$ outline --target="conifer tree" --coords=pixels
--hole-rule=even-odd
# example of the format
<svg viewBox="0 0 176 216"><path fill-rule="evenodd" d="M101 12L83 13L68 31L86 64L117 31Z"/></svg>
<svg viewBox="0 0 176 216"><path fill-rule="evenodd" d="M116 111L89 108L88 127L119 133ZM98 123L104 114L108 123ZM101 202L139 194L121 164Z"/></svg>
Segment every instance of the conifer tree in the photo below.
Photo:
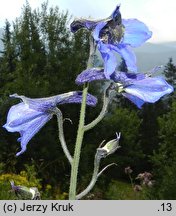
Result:
<svg viewBox="0 0 176 216"><path fill-rule="evenodd" d="M169 61L165 67L164 71L165 77L166 75L167 80L174 88L175 90L176 86L176 64L175 66L171 57L169 60Z"/></svg>

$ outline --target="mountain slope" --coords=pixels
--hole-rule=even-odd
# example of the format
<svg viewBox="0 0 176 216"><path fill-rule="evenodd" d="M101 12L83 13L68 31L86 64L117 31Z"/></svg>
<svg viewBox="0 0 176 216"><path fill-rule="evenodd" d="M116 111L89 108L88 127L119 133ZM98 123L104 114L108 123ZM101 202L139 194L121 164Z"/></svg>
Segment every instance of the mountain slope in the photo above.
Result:
<svg viewBox="0 0 176 216"><path fill-rule="evenodd" d="M163 66L167 64L169 60L169 58L172 58L174 63L176 63L176 42L169 42L167 43L160 43L158 44L146 43L142 46L134 50L136 54L137 58L137 64L140 72L141 71L147 71L154 67L158 65L163 65Z"/></svg>
<svg viewBox="0 0 176 216"><path fill-rule="evenodd" d="M168 62L170 57L171 58L172 57L174 63L176 64L176 42L168 42L164 43L160 43L156 44L152 43L146 43L140 47L139 48L135 48L134 51L136 55L137 59L137 62L138 70L142 72L145 72L149 70L158 65L162 65L165 66ZM3 44L1 40L0 41L0 50L1 52L3 48ZM1 39L3 34L3 30L1 27L0 29L0 37Z"/></svg>
<svg viewBox="0 0 176 216"><path fill-rule="evenodd" d="M3 44L1 40L1 39L3 35L3 30L4 29L0 28L0 50L1 52L3 48Z"/></svg>

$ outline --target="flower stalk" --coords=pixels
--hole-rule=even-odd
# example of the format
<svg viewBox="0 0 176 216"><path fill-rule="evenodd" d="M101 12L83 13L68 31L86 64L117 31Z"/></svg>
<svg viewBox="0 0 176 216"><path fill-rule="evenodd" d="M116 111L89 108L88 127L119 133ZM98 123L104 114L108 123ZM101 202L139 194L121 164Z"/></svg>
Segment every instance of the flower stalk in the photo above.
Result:
<svg viewBox="0 0 176 216"><path fill-rule="evenodd" d="M100 156L98 150L97 150L94 161L94 169L91 181L90 182L86 189L76 196L76 199L80 199L89 193L90 191L94 186L98 178L98 174L99 170L101 157Z"/></svg>
<svg viewBox="0 0 176 216"><path fill-rule="evenodd" d="M80 199L82 198L90 192L96 183L101 174L108 168L113 165L117 165L114 163L112 163L103 168L101 171L99 171L101 159L104 158L105 158L109 155L115 152L120 146L119 147L119 142L121 134L120 132L118 135L117 133L117 138L108 142L104 147L101 147L97 148L97 151L95 155L94 164L94 169L93 173L92 178L89 184L86 188L86 189L76 196L76 199Z"/></svg>
<svg viewBox="0 0 176 216"><path fill-rule="evenodd" d="M55 108L55 113L57 117L58 128L58 132L59 138L63 151L67 158L70 163L71 165L72 163L72 161L73 159L67 147L64 135L63 128L63 116L61 110L57 108Z"/></svg>
<svg viewBox="0 0 176 216"><path fill-rule="evenodd" d="M108 106L111 100L110 94L112 89L111 88L112 86L111 83L109 87L105 89L103 99L103 105L102 109L100 113L97 117L96 119L95 119L90 123L84 126L84 130L87 131L91 129L97 125L105 116L108 110Z"/></svg>
<svg viewBox="0 0 176 216"><path fill-rule="evenodd" d="M84 129L85 122L86 104L86 100L88 92L88 87L89 87L88 83L84 85L82 99L81 109L80 114L79 124L77 134L76 142L75 147L74 156L71 168L70 186L69 191L69 199L71 200L75 200L76 198L76 192L77 180L79 163L80 159L81 149L83 139L85 130ZM94 41L92 37L90 35L90 49L89 58L87 64L87 68L88 68L92 67L94 63L95 47Z"/></svg>
<svg viewBox="0 0 176 216"><path fill-rule="evenodd" d="M75 147L74 156L72 164L71 175L70 181L69 198L71 200L75 200L76 196L76 189L77 183L78 169L80 158L81 149L84 133L85 114L86 110L86 99L88 90L88 86L85 86L83 90L83 97L81 107L79 123L77 134L77 137Z"/></svg>

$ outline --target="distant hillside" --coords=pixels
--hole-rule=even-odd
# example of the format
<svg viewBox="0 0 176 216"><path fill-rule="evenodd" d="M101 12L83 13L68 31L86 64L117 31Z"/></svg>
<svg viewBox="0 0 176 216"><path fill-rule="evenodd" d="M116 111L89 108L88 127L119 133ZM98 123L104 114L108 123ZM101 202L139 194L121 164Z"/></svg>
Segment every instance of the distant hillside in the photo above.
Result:
<svg viewBox="0 0 176 216"><path fill-rule="evenodd" d="M173 57L172 58L174 63L176 64L176 42L168 42L166 43L160 43L156 44L152 43L146 43L140 47L139 48L135 48L134 51L136 53L137 59L137 64L139 71L144 72L149 70L158 65L162 65L165 66L168 62L169 58ZM0 28L0 38L2 38L3 30L4 29ZM3 48L3 45L1 39L0 42L0 52Z"/></svg>
<svg viewBox="0 0 176 216"><path fill-rule="evenodd" d="M4 50L3 49L3 44L1 40L3 34L3 30L4 29L0 28L0 51Z"/></svg>
<svg viewBox="0 0 176 216"><path fill-rule="evenodd" d="M160 43L156 44L150 43L146 43L142 46L134 50L136 54L137 58L137 64L140 71L147 71L156 66L157 65L163 65L163 66L167 64L169 59L170 58L172 57L174 63L176 64L176 42L169 42L167 43Z"/></svg>
<svg viewBox="0 0 176 216"><path fill-rule="evenodd" d="M0 50L1 52L3 48L3 44L1 40L3 34L3 30L4 29L0 28Z"/></svg>

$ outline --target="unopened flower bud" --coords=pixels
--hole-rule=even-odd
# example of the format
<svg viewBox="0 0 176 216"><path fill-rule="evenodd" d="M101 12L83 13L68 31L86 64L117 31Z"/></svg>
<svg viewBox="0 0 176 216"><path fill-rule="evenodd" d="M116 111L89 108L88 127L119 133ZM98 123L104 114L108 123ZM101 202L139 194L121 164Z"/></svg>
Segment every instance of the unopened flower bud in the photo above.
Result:
<svg viewBox="0 0 176 216"><path fill-rule="evenodd" d="M105 150L107 155L109 155L113 153L119 148L120 148L119 143L120 138L121 134L122 133L117 134L119 133L116 133L117 137L116 139L111 140L107 143L106 144L103 148L102 146L102 150Z"/></svg>
<svg viewBox="0 0 176 216"><path fill-rule="evenodd" d="M29 187L23 186L19 186L21 185L16 186L14 183L14 181L10 181L12 189L15 193L18 198L24 200L33 200L40 199L40 194L37 188L35 187L27 188Z"/></svg>

